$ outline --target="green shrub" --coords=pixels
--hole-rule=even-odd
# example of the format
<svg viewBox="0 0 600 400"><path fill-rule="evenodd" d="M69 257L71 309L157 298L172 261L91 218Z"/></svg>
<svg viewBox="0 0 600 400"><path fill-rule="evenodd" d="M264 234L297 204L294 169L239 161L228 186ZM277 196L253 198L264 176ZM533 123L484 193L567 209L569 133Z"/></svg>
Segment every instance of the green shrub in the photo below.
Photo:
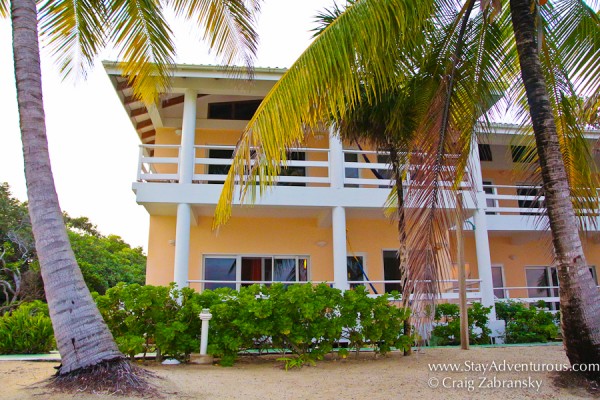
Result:
<svg viewBox="0 0 600 400"><path fill-rule="evenodd" d="M544 343L557 337L558 333L558 328L556 324L556 318L553 314L532 305L528 306L523 303L510 300L506 302L500 302L496 303L496 308L498 317L505 320L506 324L505 339L506 343L529 343L540 342ZM543 302L537 306L546 307Z"/></svg>
<svg viewBox="0 0 600 400"><path fill-rule="evenodd" d="M254 348L262 349L270 346L267 338L272 334L272 303L271 299L261 294L261 289L257 284L249 287L244 287L238 292L228 288L221 288L213 292L205 291L199 296L202 304L207 305L211 303L210 310L213 316L210 322L209 341L209 353L221 358L221 364L225 366L233 365L239 352Z"/></svg>
<svg viewBox="0 0 600 400"><path fill-rule="evenodd" d="M221 365L232 365L241 351L254 350L278 349L291 352L295 357L285 362L289 366L310 364L332 350L342 337L342 329L351 336L352 347L370 346L380 353L387 353L392 347L405 348L411 341L401 334L407 311L390 305L387 297L370 298L365 288L361 287L344 293L323 284L314 286L310 284L293 285L274 284L268 287L253 285L237 291L227 288L206 290L199 294L188 288L160 287L119 284L102 296L94 295L98 306L122 351L131 357L143 351L154 350L163 355L186 361L190 353L198 350L201 327L199 316L202 309L209 308L213 316L210 322L208 353L220 358Z"/></svg>
<svg viewBox="0 0 600 400"><path fill-rule="evenodd" d="M340 340L343 324L339 310L342 297L340 289L331 288L325 284L314 285L309 284L285 286L278 284L270 287L267 294L273 303L273 326L272 335L273 345L278 348L288 349L294 354L304 357L309 355L313 359L320 359L327 353L333 350L334 344Z"/></svg>
<svg viewBox="0 0 600 400"><path fill-rule="evenodd" d="M95 295L95 300L102 315L113 335L121 351L133 358L136 354L149 351L156 351L160 355L184 360L197 347L199 331L199 317L190 318L191 309L194 305L188 305L195 294L192 289L177 290L173 284L169 287L118 283L115 287L108 289L105 295ZM181 305L176 301L181 295L182 301Z"/></svg>
<svg viewBox="0 0 600 400"><path fill-rule="evenodd" d="M390 305L388 296L369 297L369 291L363 286L359 286L351 290L344 292L340 310L344 327L343 336L349 343L349 347L355 350L357 355L360 349L367 346L372 347L377 353L384 354L394 348L406 350L412 343L412 338L403 335L404 322L408 317L411 311Z"/></svg>
<svg viewBox="0 0 600 400"><path fill-rule="evenodd" d="M434 345L455 345L460 344L460 310L458 304L446 303L436 305L434 320L437 324L432 331L431 343ZM471 305L467 311L469 326L469 344L489 344L491 331L487 326L491 307L484 307L480 302L476 302ZM475 334L475 328L479 331Z"/></svg>
<svg viewBox="0 0 600 400"><path fill-rule="evenodd" d="M48 312L48 308L46 304L38 300L28 303L24 303L12 312L4 314L0 319L0 354L35 354L46 353L55 347L55 342L52 325Z"/></svg>

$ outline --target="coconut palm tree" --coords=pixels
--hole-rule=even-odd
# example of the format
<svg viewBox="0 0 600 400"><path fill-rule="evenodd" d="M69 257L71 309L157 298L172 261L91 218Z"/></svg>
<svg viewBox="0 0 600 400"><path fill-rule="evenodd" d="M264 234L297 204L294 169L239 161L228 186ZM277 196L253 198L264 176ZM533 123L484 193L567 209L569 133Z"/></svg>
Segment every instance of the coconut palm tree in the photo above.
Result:
<svg viewBox="0 0 600 400"><path fill-rule="evenodd" d="M425 242L420 269L408 271L413 279L435 277L434 265L436 236L441 240L452 222L440 209L453 201L444 189L457 188L463 177L476 123L489 127L488 108L499 94L508 100L519 116L530 115L533 132L526 137L536 141L532 152L539 178L543 184L556 263L560 272L562 323L566 351L571 363L600 362L600 295L590 279L579 237L579 225L575 211L597 207L597 198L591 188L597 187L590 169L590 154L582 134L582 125L569 111L565 99L580 95L592 97L600 93L600 25L597 14L598 4L592 1L560 0L546 3L529 0L481 0L478 12L474 0L465 1L359 0L327 27L268 94L242 136L216 214L215 225L225 222L229 215L236 181L242 185L242 195L251 201L256 197L256 177L260 176L260 193L266 190L285 158L285 149L272 145L292 146L321 121L331 118L338 122L365 101L373 104L392 88L400 87L414 75L414 64L405 60L419 60L418 53L424 46L438 46L437 69L432 69L432 77L440 81L427 109L427 119L419 122L413 148L419 151L418 163L424 166L414 180L420 187L409 201L416 206L411 230L426 236L423 242L409 241L408 249ZM432 39L429 33L441 30L443 34ZM254 161L249 172L247 166L253 157ZM419 62L417 71L425 70Z"/></svg>
<svg viewBox="0 0 600 400"><path fill-rule="evenodd" d="M151 104L168 85L170 66L173 62L175 51L171 38L171 32L163 15L163 3L151 1L132 1L120 0L71 2L60 0L41 1L38 11L35 0L10 0L10 11L8 0L0 0L0 16L11 16L17 94L31 222L55 336L62 361L58 373L61 377L80 373L85 370L104 368L111 371L106 382L116 387L126 388L128 382L132 383L131 370L118 349L109 330L103 321L85 284L69 243L55 189L48 152L42 92L38 33L46 37L64 75L87 71L92 65L95 57L109 44L115 45L123 59L122 69L137 98ZM231 64L238 58L250 65L256 49L255 16L261 0L242 1L175 0L169 3L178 14L196 22L213 49Z"/></svg>

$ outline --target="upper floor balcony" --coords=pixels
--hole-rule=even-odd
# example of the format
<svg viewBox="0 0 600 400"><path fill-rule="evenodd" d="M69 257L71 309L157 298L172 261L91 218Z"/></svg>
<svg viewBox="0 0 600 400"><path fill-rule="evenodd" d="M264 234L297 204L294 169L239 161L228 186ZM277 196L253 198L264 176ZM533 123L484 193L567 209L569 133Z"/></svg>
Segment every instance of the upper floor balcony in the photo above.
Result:
<svg viewBox="0 0 600 400"><path fill-rule="evenodd" d="M339 153L331 148L304 147L292 149L288 152L288 159L276 181L274 187L263 196L257 199L256 206L275 206L321 208L340 206L363 210L367 215L371 209L379 217L383 217L383 208L394 182L390 177L389 164L385 161L389 158L385 153L368 150L350 149L340 149ZM193 145L193 173L189 184L181 183L182 147L178 145L140 145L137 180L134 186L137 196L138 203L175 203L185 202L200 206L214 206L218 201L222 186L231 165L231 159L235 146L227 145ZM465 197L464 208L474 211L475 205L472 199ZM451 182L442 182L441 186L451 187ZM233 200L239 205L239 195Z"/></svg>
<svg viewBox="0 0 600 400"><path fill-rule="evenodd" d="M384 152L356 149L341 149L341 156L332 154L332 148L314 147L304 147L289 150L288 160L273 188L257 200L256 206L282 206L317 210L323 208L338 206L358 209L365 213L382 216L381 210L386 201L394 181L390 177L388 155ZM178 203L183 202L206 207L207 214L213 209L219 198L223 183L227 176L235 146L229 145L193 145L193 174L190 184L182 184L180 179L181 155L181 145L140 145L138 162L137 181L134 186L139 203L146 205L152 203ZM546 229L540 218L544 212L544 198L540 187L526 184L500 185L483 178L484 205L489 231L533 231ZM468 212L473 212L476 207L475 201L469 196L464 196L465 206ZM597 218L597 213L587 209L586 214L591 218ZM239 205L239 195L234 201ZM336 169L336 157L340 163Z"/></svg>

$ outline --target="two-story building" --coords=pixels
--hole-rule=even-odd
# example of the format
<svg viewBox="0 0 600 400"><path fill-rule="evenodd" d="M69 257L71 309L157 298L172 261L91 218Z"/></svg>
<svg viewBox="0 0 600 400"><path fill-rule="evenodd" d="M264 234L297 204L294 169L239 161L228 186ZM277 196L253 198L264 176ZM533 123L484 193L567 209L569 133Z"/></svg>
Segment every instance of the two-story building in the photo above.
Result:
<svg viewBox="0 0 600 400"><path fill-rule="evenodd" d="M252 206L235 203L231 221L216 234L211 228L213 215L237 140L262 99L286 70L280 69L256 68L253 82L233 76L214 66L179 65L174 72L170 92L162 94L159 105L148 108L133 98L131 90L115 64L105 62L105 68L140 139L137 180L133 185L136 201L145 207L150 217L147 270L147 284L166 285L171 282L201 290L226 286L234 288L254 283L289 282L327 282L343 290L354 284L366 284L373 293L381 294L399 288L400 280L397 257L398 237L396 226L384 214L383 206L390 191L390 182L377 177L372 170L387 171L387 155L345 144L327 131L310 137L305 146L290 152L288 165L275 187ZM511 144L519 129L509 124L497 124L493 133L472 150L476 196L465 196L465 208L470 218L465 224L465 254L468 265L469 297L490 306L496 299L519 298L528 301L544 300L556 310L558 299L558 281L550 250L550 235L535 216L543 205L543 197L538 196L539 188L515 179L514 166L521 149ZM592 279L597 280L595 265L600 265L599 232L591 232L584 243ZM445 299L457 299L457 283L447 282Z"/></svg>

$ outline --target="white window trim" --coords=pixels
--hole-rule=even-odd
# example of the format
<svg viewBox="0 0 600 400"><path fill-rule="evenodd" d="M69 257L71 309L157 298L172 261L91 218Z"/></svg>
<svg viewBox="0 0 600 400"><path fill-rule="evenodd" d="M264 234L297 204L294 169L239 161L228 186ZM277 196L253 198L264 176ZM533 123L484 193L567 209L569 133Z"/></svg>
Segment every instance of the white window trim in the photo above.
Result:
<svg viewBox="0 0 600 400"><path fill-rule="evenodd" d="M501 290L503 291L504 297L501 299L507 299L509 298L509 294L508 294L506 289L507 285L505 273L505 269L503 264L493 264L492 263L491 268L495 267L500 268L501 272L502 280L503 285ZM495 288L493 287L493 291L498 290L499 290L499 288ZM493 282L492 281L492 286L493 286Z"/></svg>

